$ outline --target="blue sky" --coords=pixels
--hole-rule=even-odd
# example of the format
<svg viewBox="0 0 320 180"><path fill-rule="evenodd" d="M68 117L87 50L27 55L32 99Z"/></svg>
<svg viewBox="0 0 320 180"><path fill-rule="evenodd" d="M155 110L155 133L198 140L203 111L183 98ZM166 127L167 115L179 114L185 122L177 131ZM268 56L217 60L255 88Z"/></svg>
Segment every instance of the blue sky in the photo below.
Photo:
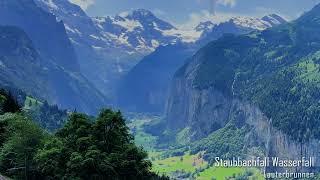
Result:
<svg viewBox="0 0 320 180"><path fill-rule="evenodd" d="M129 11L133 9L142 8L153 11L156 15L175 24L179 24L181 25L189 23L192 21L199 21L209 15L208 14L211 0L70 0L72 1L82 5L82 6L90 16L99 16L114 15L124 11ZM309 10L316 4L320 3L320 0L217 0L218 4L216 8L217 15L221 15L236 16L240 15L260 17L267 14L274 13L281 15L290 20L295 19L304 12Z"/></svg>

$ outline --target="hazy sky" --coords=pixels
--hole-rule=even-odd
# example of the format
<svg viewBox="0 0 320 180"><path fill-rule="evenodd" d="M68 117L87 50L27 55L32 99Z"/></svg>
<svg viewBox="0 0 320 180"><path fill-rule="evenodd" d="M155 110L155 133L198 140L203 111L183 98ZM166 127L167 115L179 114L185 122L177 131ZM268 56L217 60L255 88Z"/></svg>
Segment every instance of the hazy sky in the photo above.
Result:
<svg viewBox="0 0 320 180"><path fill-rule="evenodd" d="M199 21L202 19L208 18L208 12L210 9L210 0L69 0L80 4L85 9L90 16L99 16L114 15L124 11L129 11L133 9L142 8L153 11L156 15L175 24L186 24L192 21ZM218 2L216 9L218 15L237 16L237 15L256 16L260 17L267 14L274 13L281 15L290 20L296 18L304 12L309 10L316 4L320 3L320 0L217 0Z"/></svg>

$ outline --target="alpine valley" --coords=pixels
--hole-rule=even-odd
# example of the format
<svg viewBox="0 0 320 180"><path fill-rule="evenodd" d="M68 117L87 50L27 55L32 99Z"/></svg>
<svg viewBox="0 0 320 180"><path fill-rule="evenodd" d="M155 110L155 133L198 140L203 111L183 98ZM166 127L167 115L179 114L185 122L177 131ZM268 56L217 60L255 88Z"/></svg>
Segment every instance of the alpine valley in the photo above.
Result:
<svg viewBox="0 0 320 180"><path fill-rule="evenodd" d="M113 179L117 180L136 179L158 180L175 179L223 180L228 179L265 179L264 175L277 172L291 174L289 179L300 179L295 177L309 172L313 179L319 179L320 161L320 4L297 19L289 22L277 14L272 14L261 17L231 17L223 21L203 21L194 27L186 29L161 19L151 11L144 9L137 9L111 16L91 17L79 6L67 0L0 0L0 179ZM235 159L246 161L254 159L267 159L276 158L281 162L313 159L314 166L288 167L281 166L227 167L214 165L217 159L228 161ZM122 112L113 110L119 108Z"/></svg>

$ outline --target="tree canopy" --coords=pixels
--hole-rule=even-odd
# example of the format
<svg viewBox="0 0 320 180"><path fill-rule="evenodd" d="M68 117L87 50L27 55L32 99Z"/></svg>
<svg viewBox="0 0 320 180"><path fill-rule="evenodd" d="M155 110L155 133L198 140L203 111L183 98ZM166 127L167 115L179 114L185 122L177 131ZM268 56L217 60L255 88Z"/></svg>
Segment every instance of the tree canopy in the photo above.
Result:
<svg viewBox="0 0 320 180"><path fill-rule="evenodd" d="M7 114L0 116L0 137L1 142L0 153L0 172L7 176L19 179L120 179L168 179L165 177L160 177L151 172L152 163L147 158L147 153L141 148L136 146L123 117L120 112L116 112L108 109L102 110L96 119L83 114L77 113L72 114L64 127L54 134L50 134L46 132L37 125L30 119L26 118L22 113L11 114Z"/></svg>

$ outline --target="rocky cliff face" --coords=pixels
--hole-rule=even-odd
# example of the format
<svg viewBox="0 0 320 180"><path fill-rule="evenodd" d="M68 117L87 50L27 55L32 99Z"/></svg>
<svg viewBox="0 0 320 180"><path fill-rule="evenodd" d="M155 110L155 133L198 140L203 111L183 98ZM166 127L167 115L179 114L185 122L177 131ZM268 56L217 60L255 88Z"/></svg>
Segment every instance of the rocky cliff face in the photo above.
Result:
<svg viewBox="0 0 320 180"><path fill-rule="evenodd" d="M233 105L231 109L233 109L229 114L242 114L240 121L242 121L251 127L250 131L247 135L245 139L246 145L249 147L255 146L257 147L259 146L263 148L266 157L278 157L281 159L293 159L297 160L310 157L315 158L315 163L316 167L310 169L315 171L320 165L320 154L319 150L320 146L320 141L316 139L311 139L307 142L298 142L294 140L289 136L276 128L272 126L272 119L270 119L263 114L259 108L247 102L243 102L237 99L233 101ZM306 168L302 168L300 167L296 169L292 168L287 169L291 172L302 171L308 172ZM276 170L284 170L280 167L270 167L265 170L273 172L272 171Z"/></svg>
<svg viewBox="0 0 320 180"><path fill-rule="evenodd" d="M196 139L200 137L205 137L215 130L216 130L222 127L228 122L227 119L228 119L231 106L231 99L225 97L222 93L211 88L201 91L194 89L183 79L174 79L175 85L171 92L166 108L167 119L169 128L176 130L184 128L190 126L194 132L193 135L194 135L193 139Z"/></svg>
<svg viewBox="0 0 320 180"><path fill-rule="evenodd" d="M289 136L276 128L272 124L272 119L268 118L257 106L245 101L240 100L226 95L222 92L212 87L204 90L199 90L191 86L188 82L188 78L179 78L174 80L174 85L171 90L171 95L168 101L166 109L166 115L168 128L172 130L178 131L187 127L191 129L190 135L193 140L197 140L207 136L212 132L223 127L232 121L239 127L245 126L245 125L250 127L250 129L243 140L245 143L245 148L251 148L258 147L263 150L263 156L270 157L278 157L281 159L293 159L298 160L304 157L307 158L314 157L316 161L315 164L317 167L311 169L314 171L320 166L320 141L317 139L311 139L306 142L299 142L294 140ZM282 171L284 168L276 167L270 167L266 169L267 172ZM288 168L289 172L294 172L303 170L307 172L311 170L309 169L295 168ZM248 151L247 157L256 155Z"/></svg>

